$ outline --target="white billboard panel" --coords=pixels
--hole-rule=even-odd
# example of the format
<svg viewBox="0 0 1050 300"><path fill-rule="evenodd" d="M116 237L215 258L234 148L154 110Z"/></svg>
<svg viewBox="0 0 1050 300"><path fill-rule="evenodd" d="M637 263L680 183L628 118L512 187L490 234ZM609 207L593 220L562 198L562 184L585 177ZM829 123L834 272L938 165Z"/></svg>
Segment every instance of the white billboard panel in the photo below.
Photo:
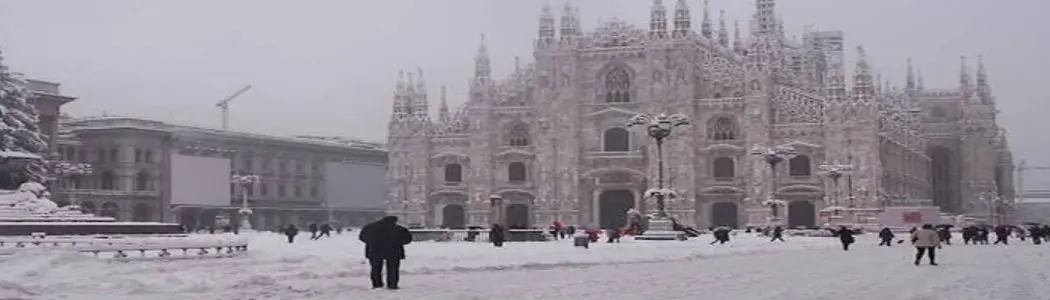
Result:
<svg viewBox="0 0 1050 300"><path fill-rule="evenodd" d="M229 158L221 158L194 156L185 155L174 153L171 158L171 205L225 206L229 206L231 198L230 193L230 181L231 167Z"/></svg>
<svg viewBox="0 0 1050 300"><path fill-rule="evenodd" d="M370 208L381 209L385 208L385 201L388 192L387 173L387 167L382 165L330 162L324 164L326 197L332 207L347 208Z"/></svg>

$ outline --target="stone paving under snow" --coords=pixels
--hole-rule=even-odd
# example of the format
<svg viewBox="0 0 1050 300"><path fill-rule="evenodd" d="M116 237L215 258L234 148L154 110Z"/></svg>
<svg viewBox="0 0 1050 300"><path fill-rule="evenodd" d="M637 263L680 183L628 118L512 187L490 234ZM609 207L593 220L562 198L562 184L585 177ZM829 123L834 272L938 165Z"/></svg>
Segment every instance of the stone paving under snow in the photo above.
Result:
<svg viewBox="0 0 1050 300"><path fill-rule="evenodd" d="M0 257L0 299L128 299L145 300L174 299L506 299L694 299L698 296L728 299L1005 299L1040 299L1050 295L1043 282L1050 265L1043 257L1050 247L1025 244L1006 246L952 246L943 250L941 267L909 265L911 247L878 248L865 236L852 252L842 252L833 238L789 238L787 243L775 243L745 234L737 235L731 244L710 246L710 235L683 242L647 242L626 240L620 244L596 244L590 249L573 248L570 241L539 243L509 243L502 250L483 243L416 242L407 246L408 258L403 264L402 291L370 290L366 265L355 232L315 241L301 240L294 244L283 243L283 237L272 233L255 237L248 255L227 259L117 262L94 259L81 254L39 252Z"/></svg>

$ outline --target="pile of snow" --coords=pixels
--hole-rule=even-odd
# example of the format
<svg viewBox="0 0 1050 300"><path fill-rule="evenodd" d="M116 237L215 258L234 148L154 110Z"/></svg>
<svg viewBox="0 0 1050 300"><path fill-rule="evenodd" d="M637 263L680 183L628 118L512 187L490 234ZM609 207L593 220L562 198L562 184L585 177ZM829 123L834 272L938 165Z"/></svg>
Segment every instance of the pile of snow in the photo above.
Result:
<svg viewBox="0 0 1050 300"><path fill-rule="evenodd" d="M40 295L87 299L94 295L102 296L135 295L136 299L172 299L178 295L193 295L242 289L263 290L285 286L287 282L305 280L345 280L349 277L367 277L369 267L363 255L363 246L356 238L356 231L314 241L303 235L293 244L288 244L283 235L258 232L245 255L224 259L161 261L142 261L118 263L78 256L72 257L62 253L34 253L0 257L0 269L6 270L0 277L0 297L29 297ZM738 235L730 244L711 246L710 239L700 238L687 241L646 242L624 239L621 244L595 243L590 249L574 248L571 241L508 243L501 249L486 243L458 242L417 242L406 246L407 258L402 264L404 275L488 270L527 269L703 259L724 256L836 247L837 240L822 238L794 238L785 243L769 243L768 239L749 235Z"/></svg>
<svg viewBox="0 0 1050 300"><path fill-rule="evenodd" d="M29 181L20 185L17 191L0 190L0 220L39 220L58 219L81 220L114 221L115 219L107 217L99 217L81 212L79 206L75 205L60 207L50 199L51 195L45 186L37 182Z"/></svg>

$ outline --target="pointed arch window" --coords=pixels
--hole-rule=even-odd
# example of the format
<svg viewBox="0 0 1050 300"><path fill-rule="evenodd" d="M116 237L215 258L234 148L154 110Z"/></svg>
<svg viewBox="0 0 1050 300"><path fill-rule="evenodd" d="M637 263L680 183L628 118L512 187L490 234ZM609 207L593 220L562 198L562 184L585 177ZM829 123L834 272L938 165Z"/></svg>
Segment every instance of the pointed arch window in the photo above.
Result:
<svg viewBox="0 0 1050 300"><path fill-rule="evenodd" d="M718 117L711 123L710 122L708 135L711 140L736 140L739 135L739 128L737 123L733 118L726 116Z"/></svg>
<svg viewBox="0 0 1050 300"><path fill-rule="evenodd" d="M527 181L527 172L525 164L521 162L513 162L508 165L508 182L519 183Z"/></svg>
<svg viewBox="0 0 1050 300"><path fill-rule="evenodd" d="M629 134L626 129L619 127L615 127L606 130L603 134L603 150L606 152L629 152Z"/></svg>
<svg viewBox="0 0 1050 300"><path fill-rule="evenodd" d="M789 164L789 176L812 176L811 170L810 157L803 155L799 155L795 157L790 159Z"/></svg>
<svg viewBox="0 0 1050 300"><path fill-rule="evenodd" d="M527 126L524 124L521 123L513 125L507 133L507 145L514 147L521 147L528 146L530 142L529 132Z"/></svg>
<svg viewBox="0 0 1050 300"><path fill-rule="evenodd" d="M608 71L604 76L605 102L610 103L624 103L631 102L631 81L630 74L623 67L615 67Z"/></svg>

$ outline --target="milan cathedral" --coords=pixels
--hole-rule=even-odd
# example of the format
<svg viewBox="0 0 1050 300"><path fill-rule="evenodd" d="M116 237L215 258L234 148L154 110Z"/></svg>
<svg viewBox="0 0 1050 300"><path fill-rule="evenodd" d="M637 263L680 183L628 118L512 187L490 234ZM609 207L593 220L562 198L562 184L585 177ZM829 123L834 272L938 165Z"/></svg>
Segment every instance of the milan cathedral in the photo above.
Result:
<svg viewBox="0 0 1050 300"><path fill-rule="evenodd" d="M1013 198L1013 165L1004 130L996 122L997 108L982 61L976 58L976 72L963 57L956 87L937 89L924 87L922 75L907 62L907 80L901 88L874 76L862 47L857 47L855 72L847 85L842 32L806 30L800 40L786 38L783 23L777 18L774 0L755 0L756 9L748 32L742 34L738 21L727 27L724 11L716 21L705 6L697 31L685 0L678 0L671 11L659 0L653 0L648 30L613 18L589 33L581 29L578 10L567 3L557 19L549 4L541 9L533 63L518 67L506 78L493 78L484 38L477 52L468 101L460 109L450 110L442 87L438 117L431 117L423 73L400 75L389 125L389 214L420 225L456 227L502 223L512 226L545 226L556 220L569 224L609 227L625 225L627 209L652 210L656 205L642 195L656 180L656 148L643 129L626 128L627 119L639 113L682 113L693 123L680 128L664 143L665 181L679 196L667 202L667 213L681 223L700 226L744 226L766 223L764 199L778 199L784 202L783 216L790 227L819 225L821 211L832 206L877 211L894 206L935 205L940 211L986 217L998 208L984 196L993 194L1004 200ZM793 148L795 153L774 168L751 149L759 147ZM834 166L844 166L841 178L826 177Z"/></svg>

